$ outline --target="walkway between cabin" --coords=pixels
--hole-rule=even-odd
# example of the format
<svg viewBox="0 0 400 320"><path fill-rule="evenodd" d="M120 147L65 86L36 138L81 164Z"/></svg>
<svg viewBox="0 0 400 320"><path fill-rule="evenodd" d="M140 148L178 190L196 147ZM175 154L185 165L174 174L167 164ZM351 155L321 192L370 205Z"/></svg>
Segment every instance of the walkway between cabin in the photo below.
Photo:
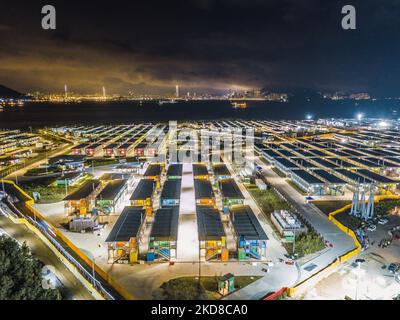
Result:
<svg viewBox="0 0 400 320"><path fill-rule="evenodd" d="M197 223L195 195L193 173L193 168L191 163L184 163L183 168L181 190L179 225L178 229L177 252L177 261L182 262L188 262L199 261L199 247Z"/></svg>

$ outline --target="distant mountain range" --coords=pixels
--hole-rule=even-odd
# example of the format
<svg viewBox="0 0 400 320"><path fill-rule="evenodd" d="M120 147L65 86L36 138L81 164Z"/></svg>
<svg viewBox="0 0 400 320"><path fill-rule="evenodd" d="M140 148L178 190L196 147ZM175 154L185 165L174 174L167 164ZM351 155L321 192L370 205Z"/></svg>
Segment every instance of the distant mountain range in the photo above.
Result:
<svg viewBox="0 0 400 320"><path fill-rule="evenodd" d="M11 99L19 99L24 98L27 96L24 94L9 88L2 85L0 85L0 98Z"/></svg>

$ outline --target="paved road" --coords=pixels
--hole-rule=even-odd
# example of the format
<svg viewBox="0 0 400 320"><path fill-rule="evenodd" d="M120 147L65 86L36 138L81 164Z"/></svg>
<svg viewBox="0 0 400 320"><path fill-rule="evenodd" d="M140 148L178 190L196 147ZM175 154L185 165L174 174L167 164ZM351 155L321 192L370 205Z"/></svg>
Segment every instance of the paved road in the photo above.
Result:
<svg viewBox="0 0 400 320"><path fill-rule="evenodd" d="M323 251L302 265L298 265L294 268L287 268L284 264L279 264L270 269L270 273L261 279L238 291L224 298L229 300L260 299L268 293L276 291L283 287L289 287L306 279L325 267L335 260L339 256L355 248L352 238L342 232L332 223L328 219L318 208L311 204L306 204L304 196L301 195L287 183L285 179L278 176L273 170L257 158L256 163L263 168L262 173L269 183L277 189L316 230L327 240L334 245L333 247Z"/></svg>
<svg viewBox="0 0 400 320"><path fill-rule="evenodd" d="M15 224L8 218L1 214L0 215L0 229L2 232L15 239L20 243L26 242L34 255L46 265L54 266L56 276L64 286L63 290L64 296L63 298L69 300L93 300L92 296L89 292L73 274L41 240L31 231L24 225Z"/></svg>
<svg viewBox="0 0 400 320"><path fill-rule="evenodd" d="M284 178L279 177L273 170L260 160L256 160L257 164L263 168L262 173L269 183L279 191L296 209L324 238L326 240L333 244L333 248L331 248L309 262L305 264L301 271L300 281L304 280L312 274L323 268L332 262L339 256L355 248L355 245L351 237L341 231L330 221L329 221L327 216L312 204L306 204L304 196L299 194L296 190L289 185ZM310 270L303 269L311 266L311 264L316 265Z"/></svg>

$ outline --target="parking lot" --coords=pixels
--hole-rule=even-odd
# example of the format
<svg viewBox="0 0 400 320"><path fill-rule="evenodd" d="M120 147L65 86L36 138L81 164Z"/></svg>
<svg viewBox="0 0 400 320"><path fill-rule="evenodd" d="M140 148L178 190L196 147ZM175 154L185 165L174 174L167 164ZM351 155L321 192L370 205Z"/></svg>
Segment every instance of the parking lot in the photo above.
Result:
<svg viewBox="0 0 400 320"><path fill-rule="evenodd" d="M390 264L396 264L400 265L400 240L394 238L391 244L384 248L379 246L382 239L389 239L388 231L394 227L400 225L400 216L390 216L386 224L376 224L376 230L372 231L367 231L367 235L370 239L372 245L355 258L344 264L334 273L319 283L302 297L304 299L320 299L324 300L337 299L356 299L389 300L398 295L400 291L400 279L399 272L395 273L389 270Z"/></svg>

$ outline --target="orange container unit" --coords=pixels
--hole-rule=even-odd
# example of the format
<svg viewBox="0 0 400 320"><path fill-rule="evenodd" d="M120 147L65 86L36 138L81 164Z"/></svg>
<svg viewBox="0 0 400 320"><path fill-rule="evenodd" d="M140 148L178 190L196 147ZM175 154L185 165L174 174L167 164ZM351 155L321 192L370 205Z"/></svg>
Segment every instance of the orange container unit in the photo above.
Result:
<svg viewBox="0 0 400 320"><path fill-rule="evenodd" d="M229 253L228 249L224 248L221 251L221 260L224 261L228 261L229 259Z"/></svg>
<svg viewBox="0 0 400 320"><path fill-rule="evenodd" d="M146 207L145 210L146 210L146 214L149 218L150 217L154 214L153 213L152 207L148 206L150 207Z"/></svg>

